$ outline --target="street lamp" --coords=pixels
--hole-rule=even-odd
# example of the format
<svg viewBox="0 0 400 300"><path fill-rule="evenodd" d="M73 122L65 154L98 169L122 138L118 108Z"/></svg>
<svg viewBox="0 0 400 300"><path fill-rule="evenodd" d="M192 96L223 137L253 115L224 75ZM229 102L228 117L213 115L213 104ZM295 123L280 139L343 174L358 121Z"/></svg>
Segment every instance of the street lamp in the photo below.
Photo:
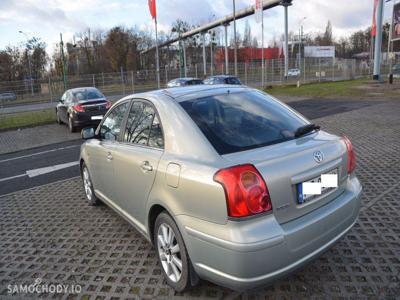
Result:
<svg viewBox="0 0 400 300"><path fill-rule="evenodd" d="M31 92L32 96L34 94L33 85L32 71L31 64L31 59L29 53L30 48L29 50L27 47L28 68L30 80ZM28 34L20 30L19 29L19 33L24 35L27 41L27 46L29 42L29 38Z"/></svg>
<svg viewBox="0 0 400 300"><path fill-rule="evenodd" d="M301 71L301 52L303 36L303 27L302 23L308 18L306 17L302 17L304 18L300 19L299 24L299 56L298 54L299 60L299 64L298 64Z"/></svg>
<svg viewBox="0 0 400 300"><path fill-rule="evenodd" d="M172 32L174 32L178 33L179 41L179 58L180 64L179 62L180 68L180 77L183 77L185 72L186 68L185 56L183 52L184 51L182 43L182 34L181 30L176 28L172 28Z"/></svg>

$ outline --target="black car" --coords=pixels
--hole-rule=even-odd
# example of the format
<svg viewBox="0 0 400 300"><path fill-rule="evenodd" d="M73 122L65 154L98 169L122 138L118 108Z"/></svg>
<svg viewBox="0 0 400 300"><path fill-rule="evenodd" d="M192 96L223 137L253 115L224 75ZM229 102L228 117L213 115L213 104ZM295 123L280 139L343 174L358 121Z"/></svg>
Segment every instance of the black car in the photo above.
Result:
<svg viewBox="0 0 400 300"><path fill-rule="evenodd" d="M168 82L167 87L176 87L192 85L196 85L203 84L203 82L201 79L190 77L186 77L182 78L177 78L172 80Z"/></svg>
<svg viewBox="0 0 400 300"><path fill-rule="evenodd" d="M215 76L211 76L204 80L204 84L214 85L219 84L241 85L242 85L241 81L235 76L227 75L217 75Z"/></svg>
<svg viewBox="0 0 400 300"><path fill-rule="evenodd" d="M72 133L78 128L93 126L97 126L99 124L107 110L111 107L112 103L106 100L106 97L97 89L93 87L87 87L83 88L78 88L67 90L63 95L56 107L56 116L58 124L64 123L68 124L69 129Z"/></svg>

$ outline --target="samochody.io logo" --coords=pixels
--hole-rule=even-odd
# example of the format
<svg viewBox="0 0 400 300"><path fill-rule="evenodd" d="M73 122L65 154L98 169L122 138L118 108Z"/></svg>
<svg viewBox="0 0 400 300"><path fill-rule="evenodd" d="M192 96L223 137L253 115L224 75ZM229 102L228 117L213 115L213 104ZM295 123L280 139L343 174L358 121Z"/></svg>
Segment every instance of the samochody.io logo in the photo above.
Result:
<svg viewBox="0 0 400 300"><path fill-rule="evenodd" d="M8 293L9 295L26 294L77 294L81 293L82 289L81 285L75 284L68 285L66 284L43 283L41 278L37 278L33 283L29 284L9 284L7 287Z"/></svg>

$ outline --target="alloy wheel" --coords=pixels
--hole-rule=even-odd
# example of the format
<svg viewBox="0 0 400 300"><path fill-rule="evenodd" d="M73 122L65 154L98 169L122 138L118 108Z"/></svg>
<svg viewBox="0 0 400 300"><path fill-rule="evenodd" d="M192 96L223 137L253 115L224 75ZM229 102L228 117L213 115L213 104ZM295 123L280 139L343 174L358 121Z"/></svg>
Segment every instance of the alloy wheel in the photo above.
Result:
<svg viewBox="0 0 400 300"><path fill-rule="evenodd" d="M90 178L89 173L86 167L84 167L83 172L83 180L85 192L86 196L89 201L91 201L93 196L92 189L92 184Z"/></svg>
<svg viewBox="0 0 400 300"><path fill-rule="evenodd" d="M174 233L173 229L166 223L162 223L159 227L157 235L158 242L157 244L158 252L163 268L169 279L173 282L177 282L180 280L182 273L182 263L181 256L180 247Z"/></svg>

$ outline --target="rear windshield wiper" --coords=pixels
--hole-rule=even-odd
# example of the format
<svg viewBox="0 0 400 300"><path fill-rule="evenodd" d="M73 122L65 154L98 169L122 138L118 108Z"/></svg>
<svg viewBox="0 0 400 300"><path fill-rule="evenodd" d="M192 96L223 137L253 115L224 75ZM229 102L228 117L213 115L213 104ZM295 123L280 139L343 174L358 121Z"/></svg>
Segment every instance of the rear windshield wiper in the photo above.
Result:
<svg viewBox="0 0 400 300"><path fill-rule="evenodd" d="M295 137L297 138L311 132L315 130L317 131L320 130L320 126L319 126L315 124L309 124L298 128L295 133Z"/></svg>

